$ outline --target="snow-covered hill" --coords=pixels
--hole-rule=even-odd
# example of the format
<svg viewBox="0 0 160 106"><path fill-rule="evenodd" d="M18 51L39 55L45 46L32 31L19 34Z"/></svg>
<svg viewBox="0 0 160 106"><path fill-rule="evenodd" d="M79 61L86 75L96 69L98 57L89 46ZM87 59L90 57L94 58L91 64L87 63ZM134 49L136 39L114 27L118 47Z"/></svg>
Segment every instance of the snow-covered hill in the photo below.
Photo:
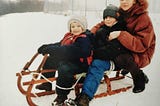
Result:
<svg viewBox="0 0 160 106"><path fill-rule="evenodd" d="M63 36L66 31L67 33L67 24L68 16L55 15L51 14L39 13L24 13L18 14L10 14L0 17L0 64L1 68L0 75L1 75L0 80L0 106L28 106L25 96L20 93L16 85L17 81L16 73L21 71L21 69L26 62L31 59L31 58L36 51L38 47L45 43L49 43L59 41ZM160 64L160 54L159 56L160 48L160 41L159 43L160 35L160 29L159 31L160 23L159 18L160 14L150 14L153 23L157 38L157 44L155 54L152 63L143 70L148 76L150 80L149 84L146 85L146 89L144 92L137 94L133 94L131 89L127 92L101 98L97 99L93 99L89 106L160 106L159 100L160 96L160 82L159 78L160 74L159 68L160 69L159 62ZM35 100L39 106L50 106L52 101L56 96L52 95L50 96L46 96ZM87 15L88 23L90 28L101 20L100 18L92 15ZM72 94L69 96L74 96Z"/></svg>

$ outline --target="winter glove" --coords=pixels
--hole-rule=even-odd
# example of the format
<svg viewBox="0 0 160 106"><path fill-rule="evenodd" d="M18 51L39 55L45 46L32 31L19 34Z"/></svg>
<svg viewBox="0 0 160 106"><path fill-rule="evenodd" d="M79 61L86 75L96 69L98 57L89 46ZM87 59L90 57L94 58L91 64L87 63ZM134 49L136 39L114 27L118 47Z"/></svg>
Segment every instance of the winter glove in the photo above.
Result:
<svg viewBox="0 0 160 106"><path fill-rule="evenodd" d="M43 55L47 53L47 48L48 50L47 46L48 48L48 44L46 44L42 45L42 46L38 48L38 53L43 54Z"/></svg>
<svg viewBox="0 0 160 106"><path fill-rule="evenodd" d="M96 38L100 38L104 41L106 41L107 37L108 39L109 31L105 30L107 29L101 28L96 32Z"/></svg>

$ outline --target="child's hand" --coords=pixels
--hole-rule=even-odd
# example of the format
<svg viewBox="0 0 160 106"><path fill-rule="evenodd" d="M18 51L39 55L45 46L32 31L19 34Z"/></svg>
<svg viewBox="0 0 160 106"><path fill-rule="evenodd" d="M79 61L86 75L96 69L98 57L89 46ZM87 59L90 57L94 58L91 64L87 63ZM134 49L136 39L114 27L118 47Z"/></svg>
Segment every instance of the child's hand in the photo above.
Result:
<svg viewBox="0 0 160 106"><path fill-rule="evenodd" d="M112 40L118 38L118 36L119 36L121 31L114 31L112 32L111 32L109 36L109 40Z"/></svg>

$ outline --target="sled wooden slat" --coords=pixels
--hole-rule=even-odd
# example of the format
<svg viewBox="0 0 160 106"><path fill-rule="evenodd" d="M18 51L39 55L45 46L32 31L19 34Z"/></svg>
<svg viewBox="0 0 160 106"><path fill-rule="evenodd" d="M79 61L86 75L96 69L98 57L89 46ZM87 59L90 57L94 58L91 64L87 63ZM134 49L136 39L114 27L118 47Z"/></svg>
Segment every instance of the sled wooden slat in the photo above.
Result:
<svg viewBox="0 0 160 106"><path fill-rule="evenodd" d="M31 96L32 98L32 93L31 93L33 86L33 84L31 84L28 86L26 98L29 105L30 106L39 106L37 105L33 102ZM33 79L32 78L32 80L33 80ZM35 97L36 97L36 96L35 95Z"/></svg>
<svg viewBox="0 0 160 106"><path fill-rule="evenodd" d="M23 77L19 74L15 74L18 76L17 82L17 86L19 90L22 94L26 95L26 89L25 91L21 84L22 78Z"/></svg>
<svg viewBox="0 0 160 106"><path fill-rule="evenodd" d="M35 93L38 97L42 96L47 95L55 94L55 90L51 90L53 91L47 91L36 93ZM31 97L37 97L35 95Z"/></svg>
<svg viewBox="0 0 160 106"><path fill-rule="evenodd" d="M119 76L118 73L119 75L119 70L118 72L117 70L116 75L117 76L110 78L106 75L104 75L104 80L107 86L106 85L107 89L106 92L101 93L94 96L96 98L107 96L116 94L122 92L124 92L130 89L131 88L133 87L131 86L129 86L120 88L113 90L112 91L111 81L119 80L125 78L124 76Z"/></svg>
<svg viewBox="0 0 160 106"><path fill-rule="evenodd" d="M24 87L26 85L35 84L47 82L45 79L38 79L40 80L36 80L25 82L23 82ZM52 82L56 80L58 78L53 77L55 78L47 78L48 80Z"/></svg>
<svg viewBox="0 0 160 106"><path fill-rule="evenodd" d="M30 71L24 72L26 71L21 71L20 73L16 73L16 76L23 75L30 75L31 73L35 73L37 71Z"/></svg>
<svg viewBox="0 0 160 106"><path fill-rule="evenodd" d="M39 54L37 52L31 59L29 62L27 62L23 68L23 70L28 70L28 69L35 59Z"/></svg>

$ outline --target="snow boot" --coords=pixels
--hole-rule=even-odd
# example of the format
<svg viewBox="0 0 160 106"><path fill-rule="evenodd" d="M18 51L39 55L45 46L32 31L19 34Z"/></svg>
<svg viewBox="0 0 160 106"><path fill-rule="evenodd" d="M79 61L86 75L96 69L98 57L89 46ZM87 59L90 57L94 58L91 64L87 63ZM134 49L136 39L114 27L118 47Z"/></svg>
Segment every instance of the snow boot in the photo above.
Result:
<svg viewBox="0 0 160 106"><path fill-rule="evenodd" d="M146 74L141 70L139 71L142 71L142 72L144 75L146 85L149 81L149 79ZM123 69L121 72L122 75L124 76L128 74L130 72L128 71Z"/></svg>
<svg viewBox="0 0 160 106"><path fill-rule="evenodd" d="M144 72L145 83L147 84L149 81L149 79L145 73Z"/></svg>
<svg viewBox="0 0 160 106"><path fill-rule="evenodd" d="M35 88L39 90L52 91L52 84L49 82L45 82L47 83L43 83L41 84L36 86Z"/></svg>
<svg viewBox="0 0 160 106"><path fill-rule="evenodd" d="M124 69L121 71L122 76L123 75L124 76L128 74L130 72Z"/></svg>
<svg viewBox="0 0 160 106"><path fill-rule="evenodd" d="M70 99L68 99L64 102L65 104L65 106L77 106L77 105L74 99L68 98Z"/></svg>
<svg viewBox="0 0 160 106"><path fill-rule="evenodd" d="M77 106L89 106L89 104L90 100L88 95L84 93L79 94L76 98L75 101L75 102Z"/></svg>
<svg viewBox="0 0 160 106"><path fill-rule="evenodd" d="M66 106L64 102L65 102L66 99L67 101L67 96L65 95L58 95L54 101L53 100L52 106Z"/></svg>
<svg viewBox="0 0 160 106"><path fill-rule="evenodd" d="M134 85L133 92L134 93L139 93L143 91L144 91L145 87L146 80L145 75L142 71L141 71L137 77L135 78L133 78Z"/></svg>

